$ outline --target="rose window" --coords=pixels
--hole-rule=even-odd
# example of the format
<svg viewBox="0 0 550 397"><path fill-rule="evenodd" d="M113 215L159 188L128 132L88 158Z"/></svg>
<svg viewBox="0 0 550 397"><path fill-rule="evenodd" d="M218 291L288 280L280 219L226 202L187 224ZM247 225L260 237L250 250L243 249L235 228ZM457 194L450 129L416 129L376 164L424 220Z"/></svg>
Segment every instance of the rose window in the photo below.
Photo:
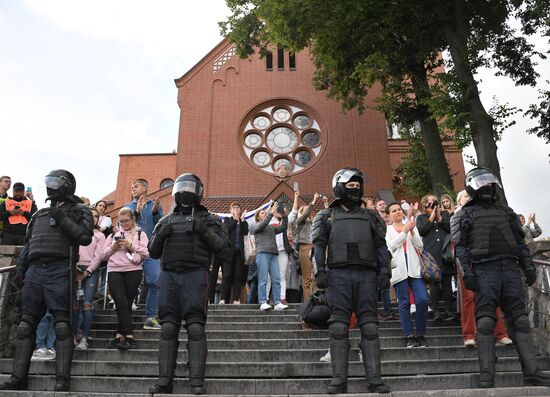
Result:
<svg viewBox="0 0 550 397"><path fill-rule="evenodd" d="M313 112L298 104L291 103L287 105L266 106L257 108L248 115L241 130L240 135L243 149L246 156L254 165L263 171L272 174L284 167L291 173L299 172L313 165L320 157L323 146L323 136L319 122L315 118Z"/></svg>

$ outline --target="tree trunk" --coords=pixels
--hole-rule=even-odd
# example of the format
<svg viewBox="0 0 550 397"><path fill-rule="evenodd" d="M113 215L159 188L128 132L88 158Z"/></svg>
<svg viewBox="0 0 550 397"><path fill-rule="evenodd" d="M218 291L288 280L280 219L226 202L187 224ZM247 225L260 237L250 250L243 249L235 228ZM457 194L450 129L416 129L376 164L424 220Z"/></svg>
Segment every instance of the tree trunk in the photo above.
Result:
<svg viewBox="0 0 550 397"><path fill-rule="evenodd" d="M481 101L478 88L468 60L468 34L469 30L465 10L465 0L454 0L453 4L455 20L453 26L447 23L443 23L443 31L449 46L449 50L452 58L457 79L462 88L468 108L472 138L479 166L488 168L502 181L497 153L496 135L492 118L486 111ZM503 205L507 203L504 191L500 191L501 201Z"/></svg>
<svg viewBox="0 0 550 397"><path fill-rule="evenodd" d="M431 184L434 193L439 196L447 192L454 189L452 180L444 153L444 149L437 123L430 114L424 105L420 104L422 100L426 98L430 95L428 82L425 68L423 64L417 64L415 70L411 70L411 79L418 105L417 111L421 129L421 135L425 150Z"/></svg>

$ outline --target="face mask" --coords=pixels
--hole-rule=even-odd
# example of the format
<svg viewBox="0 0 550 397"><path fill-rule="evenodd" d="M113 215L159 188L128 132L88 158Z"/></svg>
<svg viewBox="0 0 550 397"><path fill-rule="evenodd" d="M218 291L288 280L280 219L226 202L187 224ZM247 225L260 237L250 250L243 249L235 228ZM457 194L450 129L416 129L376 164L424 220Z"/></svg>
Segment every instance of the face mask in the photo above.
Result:
<svg viewBox="0 0 550 397"><path fill-rule="evenodd" d="M347 194L349 198L353 201L358 203L361 201L362 195L362 190L360 189L346 189Z"/></svg>
<svg viewBox="0 0 550 397"><path fill-rule="evenodd" d="M175 194L175 200L177 205L188 206L192 206L199 203L199 200L197 195L193 193L189 192L180 192Z"/></svg>

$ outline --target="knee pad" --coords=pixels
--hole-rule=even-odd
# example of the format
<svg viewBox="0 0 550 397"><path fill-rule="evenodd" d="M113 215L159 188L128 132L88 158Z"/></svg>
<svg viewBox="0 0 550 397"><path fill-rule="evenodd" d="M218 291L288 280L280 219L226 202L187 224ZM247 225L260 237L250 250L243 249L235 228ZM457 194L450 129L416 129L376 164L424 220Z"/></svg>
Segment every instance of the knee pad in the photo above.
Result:
<svg viewBox="0 0 550 397"><path fill-rule="evenodd" d="M31 337L33 337L35 330L35 324L31 317L23 315L20 322L19 322L16 335L17 339L25 339Z"/></svg>
<svg viewBox="0 0 550 397"><path fill-rule="evenodd" d="M477 324L478 332L483 335L492 335L494 331L496 322L496 320L490 317L484 316L485 317L481 317L477 320Z"/></svg>
<svg viewBox="0 0 550 397"><path fill-rule="evenodd" d="M377 338L378 338L378 325L375 323L366 323L360 327L360 330L362 338L364 338L368 340L373 340Z"/></svg>
<svg viewBox="0 0 550 397"><path fill-rule="evenodd" d="M334 339L343 339L347 337L349 328L347 323L340 322L334 322L330 324L329 328L330 336Z"/></svg>
<svg viewBox="0 0 550 397"><path fill-rule="evenodd" d="M525 333L529 333L530 331L530 324L527 316L525 315L521 315L515 319L513 325L515 331L517 331Z"/></svg>
<svg viewBox="0 0 550 397"><path fill-rule="evenodd" d="M180 327L174 323L170 322L163 322L161 328L161 336L160 334L161 339L166 340L177 340L178 338L179 331Z"/></svg>
<svg viewBox="0 0 550 397"><path fill-rule="evenodd" d="M56 322L54 326L56 336L57 340L63 341L70 337L71 335L69 324L66 322Z"/></svg>
<svg viewBox="0 0 550 397"><path fill-rule="evenodd" d="M195 341L201 340L201 339L205 338L205 331L204 324L198 323L192 323L188 325L187 324L186 330L187 328L188 339Z"/></svg>

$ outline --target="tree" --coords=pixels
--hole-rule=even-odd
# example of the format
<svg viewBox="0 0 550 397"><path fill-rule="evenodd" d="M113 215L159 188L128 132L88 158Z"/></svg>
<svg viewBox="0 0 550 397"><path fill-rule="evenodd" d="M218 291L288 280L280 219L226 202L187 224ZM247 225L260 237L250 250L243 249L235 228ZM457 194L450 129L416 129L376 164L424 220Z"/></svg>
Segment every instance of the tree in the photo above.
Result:
<svg viewBox="0 0 550 397"><path fill-rule="evenodd" d="M340 101L345 109L358 108L361 112L364 108L363 100L369 88L378 82L382 83L383 95L376 108L386 113L388 121L410 126L419 120L421 127L421 136L426 155L432 190L439 195L453 186L448 168L437 122L429 110L431 91L428 76L442 65L438 50L442 40L422 16L410 16L415 6L403 7L398 2L343 0L336 1L314 0L289 0L285 1L269 0L255 1L227 0L232 14L226 22L221 24L222 30L236 46L238 54L244 57L251 55L258 47L263 55L268 44L281 46L293 51L298 51L308 47L313 56L316 67L314 82L316 88L326 90L329 97ZM418 25L411 26L410 21L419 19ZM419 24L425 24L424 28L418 29Z"/></svg>

